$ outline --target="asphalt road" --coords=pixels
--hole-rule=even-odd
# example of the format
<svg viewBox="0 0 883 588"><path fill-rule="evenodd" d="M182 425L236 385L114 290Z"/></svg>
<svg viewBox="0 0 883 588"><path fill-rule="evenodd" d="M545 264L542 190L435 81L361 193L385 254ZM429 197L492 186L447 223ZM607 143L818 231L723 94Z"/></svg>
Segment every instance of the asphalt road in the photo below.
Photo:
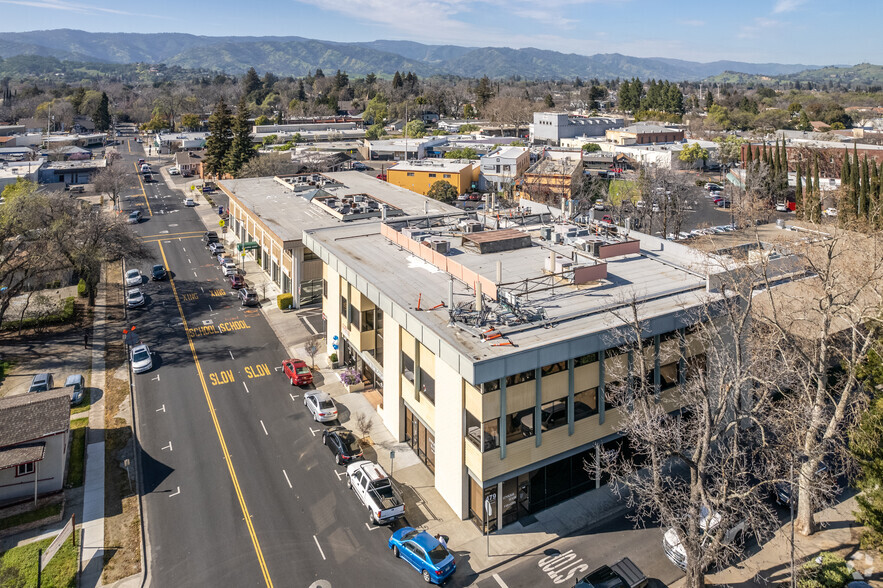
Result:
<svg viewBox="0 0 883 588"><path fill-rule="evenodd" d="M152 247L156 258L130 265L148 273L153 263L165 263L173 279L142 284L149 303L128 313L129 323L154 353L154 369L134 376L136 411L148 549L147 567L151 586L310 586L319 579L334 587L386 583L396 586L423 584L418 574L404 563L393 558L386 545L391 529L367 525L367 514L349 490L329 451L321 443L322 424L313 423L302 403L304 390L290 386L277 369L286 352L259 311L242 308L200 239L204 229L194 211L183 207L181 192L170 190L156 173L157 183L143 184L145 194L123 199L124 210L142 209L145 219L135 228ZM119 147L129 166L142 156L140 146L132 141Z"/></svg>

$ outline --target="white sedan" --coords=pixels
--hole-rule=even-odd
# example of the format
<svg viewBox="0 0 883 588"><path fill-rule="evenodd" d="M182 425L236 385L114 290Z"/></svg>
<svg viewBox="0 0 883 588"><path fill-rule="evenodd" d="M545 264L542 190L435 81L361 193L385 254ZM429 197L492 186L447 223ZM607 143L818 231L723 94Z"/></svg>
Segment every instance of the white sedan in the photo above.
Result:
<svg viewBox="0 0 883 588"><path fill-rule="evenodd" d="M197 205L194 199L190 197L186 197L183 202L185 206L189 207L193 207Z"/></svg>
<svg viewBox="0 0 883 588"><path fill-rule="evenodd" d="M170 167L169 170L168 169L170 175L179 175L179 171L177 167Z"/></svg>
<svg viewBox="0 0 883 588"><path fill-rule="evenodd" d="M142 277L139 269L131 269L126 272L125 279L127 286L140 286L142 282Z"/></svg>
<svg viewBox="0 0 883 588"><path fill-rule="evenodd" d="M147 345L141 344L132 348L131 355L131 362L133 373L140 373L148 371L153 368L152 361L152 355Z"/></svg>
<svg viewBox="0 0 883 588"><path fill-rule="evenodd" d="M126 303L128 308L134 308L145 304L145 299L143 294L139 288L132 288L127 291L127 296Z"/></svg>
<svg viewBox="0 0 883 588"><path fill-rule="evenodd" d="M823 214L830 217L837 217L838 213L837 208L831 207L824 209Z"/></svg>

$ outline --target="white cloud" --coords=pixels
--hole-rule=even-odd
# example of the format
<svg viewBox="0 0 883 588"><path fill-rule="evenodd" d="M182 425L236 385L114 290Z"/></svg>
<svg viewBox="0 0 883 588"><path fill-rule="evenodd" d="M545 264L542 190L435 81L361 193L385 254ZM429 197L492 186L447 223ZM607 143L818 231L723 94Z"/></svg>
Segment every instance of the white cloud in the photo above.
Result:
<svg viewBox="0 0 883 588"><path fill-rule="evenodd" d="M794 10L800 6L800 5L804 4L806 0L777 0L774 6L773 11L774 14L777 14Z"/></svg>
<svg viewBox="0 0 883 588"><path fill-rule="evenodd" d="M784 23L774 19L759 17L753 19L752 24L741 27L737 37L741 39L756 37L765 32L766 30L781 27Z"/></svg>
<svg viewBox="0 0 883 588"><path fill-rule="evenodd" d="M706 22L701 20L694 20L696 19L691 20L680 20L679 23L686 26L698 27L702 27L706 25Z"/></svg>
<svg viewBox="0 0 883 588"><path fill-rule="evenodd" d="M159 18L165 18L153 15L134 13L126 11L108 8L94 6L63 0L0 0L0 4L7 4L61 11L88 14L102 13L125 16L137 16Z"/></svg>

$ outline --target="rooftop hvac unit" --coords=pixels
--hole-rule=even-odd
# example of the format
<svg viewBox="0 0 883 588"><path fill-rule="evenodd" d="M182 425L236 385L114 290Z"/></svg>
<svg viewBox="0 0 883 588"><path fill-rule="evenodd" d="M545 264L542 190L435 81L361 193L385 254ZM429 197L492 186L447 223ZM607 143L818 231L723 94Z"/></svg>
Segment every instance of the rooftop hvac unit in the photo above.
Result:
<svg viewBox="0 0 883 588"><path fill-rule="evenodd" d="M405 236L413 240L421 240L423 236L427 234L425 230L418 228L405 227L400 232Z"/></svg>
<svg viewBox="0 0 883 588"><path fill-rule="evenodd" d="M567 257L556 255L554 261L554 267L552 267L552 261L548 256L545 261L545 270L553 273L560 273L566 271L571 271L574 263Z"/></svg>
<svg viewBox="0 0 883 588"><path fill-rule="evenodd" d="M541 227L540 230L540 235L541 239L546 240L551 240L552 231L552 227Z"/></svg>
<svg viewBox="0 0 883 588"><path fill-rule="evenodd" d="M464 228L466 233L470 233L481 232L483 229L483 225L479 221L475 220L467 221Z"/></svg>
<svg viewBox="0 0 883 588"><path fill-rule="evenodd" d="M449 250L449 241L442 239L431 239L429 242L432 250L439 253L443 254L447 254Z"/></svg>

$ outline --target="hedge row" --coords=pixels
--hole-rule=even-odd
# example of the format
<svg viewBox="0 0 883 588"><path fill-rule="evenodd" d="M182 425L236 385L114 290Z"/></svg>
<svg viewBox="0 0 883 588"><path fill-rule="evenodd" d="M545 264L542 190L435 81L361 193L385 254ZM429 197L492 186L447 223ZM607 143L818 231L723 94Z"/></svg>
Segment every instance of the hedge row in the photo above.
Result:
<svg viewBox="0 0 883 588"><path fill-rule="evenodd" d="M66 323L71 321L76 316L75 297L66 297L63 309L58 313L41 317L35 317L27 318L21 321L14 321L8 322L3 325L2 329L8 331L23 329L28 329Z"/></svg>

